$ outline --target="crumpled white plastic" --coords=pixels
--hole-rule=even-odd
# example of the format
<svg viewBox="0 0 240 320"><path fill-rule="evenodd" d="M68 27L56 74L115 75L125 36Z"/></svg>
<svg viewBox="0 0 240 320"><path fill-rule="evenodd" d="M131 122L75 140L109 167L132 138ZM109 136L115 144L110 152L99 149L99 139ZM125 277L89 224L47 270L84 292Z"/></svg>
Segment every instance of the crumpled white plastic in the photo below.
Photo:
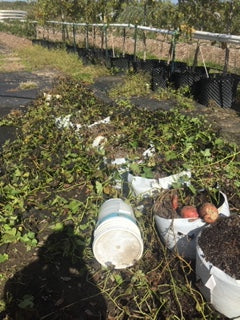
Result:
<svg viewBox="0 0 240 320"><path fill-rule="evenodd" d="M156 179L150 179L138 176L133 176L133 175L129 173L128 176L128 181L130 185L136 196L141 195L152 194L153 191L161 189L169 189L173 184L174 183L181 181L183 183L188 184L191 177L191 172L189 171L182 171L182 172L162 178Z"/></svg>
<svg viewBox="0 0 240 320"><path fill-rule="evenodd" d="M75 124L70 121L72 114L67 114L69 115L57 117L55 121L56 124L59 129L64 128L75 128L76 132L77 131L85 125L79 124ZM106 124L110 122L110 116L107 117L101 120L95 122L89 125L86 126L89 128L90 128L97 125L102 124Z"/></svg>

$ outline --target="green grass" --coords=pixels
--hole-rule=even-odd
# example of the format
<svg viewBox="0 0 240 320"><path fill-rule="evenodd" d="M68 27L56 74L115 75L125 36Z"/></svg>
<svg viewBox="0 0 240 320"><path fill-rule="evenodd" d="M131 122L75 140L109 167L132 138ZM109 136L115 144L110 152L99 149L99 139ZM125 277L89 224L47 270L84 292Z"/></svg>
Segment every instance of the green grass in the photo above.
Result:
<svg viewBox="0 0 240 320"><path fill-rule="evenodd" d="M125 76L123 81L124 82L119 84L112 89L111 89L109 93L110 97L116 99L129 98L135 96L139 96L148 95L150 92L150 75L143 73L138 73L136 74L130 74Z"/></svg>
<svg viewBox="0 0 240 320"><path fill-rule="evenodd" d="M27 90L34 89L38 87L38 84L36 82L32 81L27 81L25 82L21 82L19 86L20 89L23 90Z"/></svg>
<svg viewBox="0 0 240 320"><path fill-rule="evenodd" d="M62 49L53 50L49 50L40 46L31 46L33 47L24 48L17 51L18 56L21 58L23 63L28 71L34 71L43 69L48 70L55 70L80 81L89 82L93 82L94 78L104 74L108 74L108 70L104 67L100 66L92 66L94 65L87 66L83 65L82 61L78 57L77 55L68 53Z"/></svg>

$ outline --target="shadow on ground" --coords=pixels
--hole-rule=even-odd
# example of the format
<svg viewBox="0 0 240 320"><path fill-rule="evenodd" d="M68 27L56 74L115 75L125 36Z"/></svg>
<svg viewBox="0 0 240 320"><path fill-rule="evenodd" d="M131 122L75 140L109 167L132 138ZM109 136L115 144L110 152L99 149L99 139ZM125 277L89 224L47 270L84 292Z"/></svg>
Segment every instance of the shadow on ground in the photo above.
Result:
<svg viewBox="0 0 240 320"><path fill-rule="evenodd" d="M85 245L84 240L74 234L72 225L68 225L61 232L56 232L49 236L45 243L38 251L38 259L14 275L6 284L4 292L4 297L6 304L6 311L0 317L1 319L16 320L75 320L106 319L106 304L104 299L100 293L84 263L82 255Z"/></svg>

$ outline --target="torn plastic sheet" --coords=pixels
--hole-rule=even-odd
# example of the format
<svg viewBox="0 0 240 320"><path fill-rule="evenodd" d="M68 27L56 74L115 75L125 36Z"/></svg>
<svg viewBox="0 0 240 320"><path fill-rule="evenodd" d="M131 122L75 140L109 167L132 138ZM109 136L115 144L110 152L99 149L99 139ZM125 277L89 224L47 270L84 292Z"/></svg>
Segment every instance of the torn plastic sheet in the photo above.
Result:
<svg viewBox="0 0 240 320"><path fill-rule="evenodd" d="M103 136L97 136L94 140L92 144L92 147L96 148L100 147L101 149L103 148L105 143L106 143L107 139Z"/></svg>
<svg viewBox="0 0 240 320"><path fill-rule="evenodd" d="M154 155L156 151L154 145L152 144L150 144L150 146L147 150L146 149L143 153L144 158L148 157L148 158L153 156Z"/></svg>
<svg viewBox="0 0 240 320"><path fill-rule="evenodd" d="M211 303L216 310L221 313L225 316L232 319L240 319L240 280L235 279L227 274L223 271L213 265L204 258L204 253L197 243L196 252L196 274L197 280L201 280L202 285L198 286L201 292L207 301Z"/></svg>
<svg viewBox="0 0 240 320"><path fill-rule="evenodd" d="M145 195L149 194L150 195L156 190L163 189L167 189L171 188L174 183L179 182L183 184L188 184L191 177L191 172L189 171L182 171L182 172L162 178L156 179L151 179L145 178L138 176L133 176L133 175L129 173L128 177L128 181L131 186L132 189L136 196L141 195Z"/></svg>
<svg viewBox="0 0 240 320"><path fill-rule="evenodd" d="M55 121L56 124L59 129L64 128L73 128L77 131L86 125L78 124L76 124L72 122L71 121L72 114L67 114L69 115L57 117ZM90 128L97 125L101 124L105 124L110 123L110 116L107 117L101 120L95 122L89 125L87 125L88 128Z"/></svg>

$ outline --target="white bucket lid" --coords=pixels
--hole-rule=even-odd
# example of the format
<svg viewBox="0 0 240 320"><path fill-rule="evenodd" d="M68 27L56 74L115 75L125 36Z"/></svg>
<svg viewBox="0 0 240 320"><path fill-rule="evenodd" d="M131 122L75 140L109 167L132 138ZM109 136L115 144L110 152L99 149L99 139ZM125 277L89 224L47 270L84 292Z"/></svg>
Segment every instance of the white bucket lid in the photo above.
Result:
<svg viewBox="0 0 240 320"><path fill-rule="evenodd" d="M132 266L135 262L141 258L143 251L143 243L140 232L136 224L128 219L124 218L118 218L117 221L113 218L108 220L104 225L104 223L99 225L99 229L100 230L96 229L94 234L93 251L95 257L100 264L104 266L114 266L115 269L121 269L126 268Z"/></svg>

